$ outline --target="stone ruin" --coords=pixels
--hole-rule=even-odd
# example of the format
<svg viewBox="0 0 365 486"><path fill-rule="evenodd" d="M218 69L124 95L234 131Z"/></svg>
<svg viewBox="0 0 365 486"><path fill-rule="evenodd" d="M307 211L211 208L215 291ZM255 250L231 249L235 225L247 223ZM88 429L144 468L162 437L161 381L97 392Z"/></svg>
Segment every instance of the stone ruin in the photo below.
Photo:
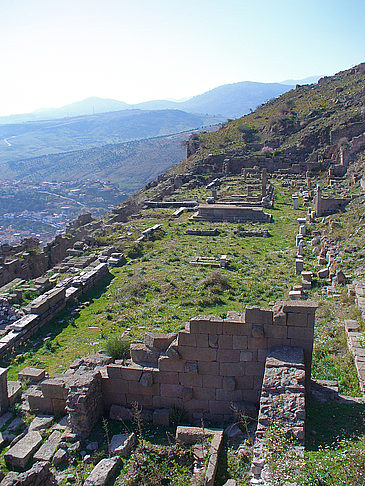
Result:
<svg viewBox="0 0 365 486"><path fill-rule="evenodd" d="M79 360L72 365L70 370L54 378L46 378L27 390L27 399L31 410L43 413L67 413L72 432L78 437L86 437L102 413L110 413L112 418L130 419L132 403L137 402L143 409L144 416L156 424L168 424L170 408L176 406L185 410L191 422L200 422L203 417L207 423L222 424L233 419L234 410L246 410L259 405L267 357L271 355L273 349L281 348L281 356L290 355L292 349L300 348L303 358L304 386L309 389L316 303L299 301L295 302L279 302L272 308L246 307L245 313L229 312L226 319L199 316L189 321L185 330L168 334L146 333L144 343L131 344L131 360L125 362L117 361L113 363L111 358L101 354Z"/></svg>

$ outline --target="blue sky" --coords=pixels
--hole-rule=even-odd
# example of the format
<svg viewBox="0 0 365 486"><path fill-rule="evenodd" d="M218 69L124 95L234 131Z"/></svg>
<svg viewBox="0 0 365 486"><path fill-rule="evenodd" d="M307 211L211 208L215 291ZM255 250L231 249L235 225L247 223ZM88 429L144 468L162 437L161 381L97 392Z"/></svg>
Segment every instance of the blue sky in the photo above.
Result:
<svg viewBox="0 0 365 486"><path fill-rule="evenodd" d="M0 38L2 66L0 78L0 114L28 112L37 108L59 106L91 96L109 97L132 103L152 99L178 99L198 94L223 84L247 80L269 82L303 78L312 75L328 75L365 61L365 2L361 0L307 0L303 2L283 0L268 1L222 0L0 0Z"/></svg>

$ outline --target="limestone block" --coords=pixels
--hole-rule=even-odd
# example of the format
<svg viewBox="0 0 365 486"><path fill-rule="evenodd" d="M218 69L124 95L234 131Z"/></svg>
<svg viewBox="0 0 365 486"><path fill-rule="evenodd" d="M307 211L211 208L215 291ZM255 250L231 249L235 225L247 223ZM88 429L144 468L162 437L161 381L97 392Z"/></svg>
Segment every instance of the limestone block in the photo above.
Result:
<svg viewBox="0 0 365 486"><path fill-rule="evenodd" d="M199 365L198 370L200 375L211 375L215 376L219 375L219 363L215 362L209 362L199 361Z"/></svg>
<svg viewBox="0 0 365 486"><path fill-rule="evenodd" d="M233 339L232 335L220 335L218 341L218 348L223 349L227 349L232 350L233 344Z"/></svg>
<svg viewBox="0 0 365 486"><path fill-rule="evenodd" d="M65 462L67 458L67 454L66 450L62 449L58 449L55 453L53 457L53 464L56 466Z"/></svg>
<svg viewBox="0 0 365 486"><path fill-rule="evenodd" d="M127 420L131 420L132 416L132 412L129 408L123 407L120 405L112 405L110 408L109 416L110 420L121 420L119 421Z"/></svg>
<svg viewBox="0 0 365 486"><path fill-rule="evenodd" d="M174 340L170 345L166 351L166 354L169 358L174 359L180 359L181 356L180 355L179 349L180 349L177 343L177 340Z"/></svg>
<svg viewBox="0 0 365 486"><path fill-rule="evenodd" d="M146 363L157 364L158 359L160 355L159 352L149 347L142 343L132 343L130 347L131 358L134 363Z"/></svg>
<svg viewBox="0 0 365 486"><path fill-rule="evenodd" d="M254 326L252 329L252 337L256 338L260 338L264 337L264 327L262 326ZM270 324L272 321L271 319L271 321Z"/></svg>
<svg viewBox="0 0 365 486"><path fill-rule="evenodd" d="M110 449L113 454L117 454L121 456L125 457L129 455L135 443L136 439L135 434L131 433L132 434L122 434L114 435L111 440L110 445Z"/></svg>
<svg viewBox="0 0 365 486"><path fill-rule="evenodd" d="M226 362L239 362L240 360L240 350L224 349L218 349L217 354L217 361L221 363Z"/></svg>
<svg viewBox="0 0 365 486"><path fill-rule="evenodd" d="M224 377L223 380L223 389L226 391L231 391L235 390L236 386L236 382L234 377Z"/></svg>
<svg viewBox="0 0 365 486"><path fill-rule="evenodd" d="M143 372L139 381L140 384L145 387L151 387L153 383L153 374L150 372Z"/></svg>
<svg viewBox="0 0 365 486"><path fill-rule="evenodd" d="M65 386L65 382L61 379L57 378L53 378L51 379L47 379L43 381L40 385L41 391L46 398L66 400L68 395L68 390Z"/></svg>
<svg viewBox="0 0 365 486"><path fill-rule="evenodd" d="M145 334L144 341L145 345L151 348L153 348L159 351L165 351L169 346L175 339L177 335L174 333L170 333L166 334L160 333L146 332Z"/></svg>
<svg viewBox="0 0 365 486"><path fill-rule="evenodd" d="M201 442L204 439L210 437L215 434L217 430L213 429L197 427L183 426L179 425L176 430L176 434L175 437L178 442L185 444L193 444L197 442Z"/></svg>
<svg viewBox="0 0 365 486"><path fill-rule="evenodd" d="M95 467L89 476L84 483L84 486L106 486L116 475L121 462L120 456L115 456L111 458L102 459Z"/></svg>
<svg viewBox="0 0 365 486"><path fill-rule="evenodd" d="M53 421L54 417L51 415L40 415L36 417L35 417L29 426L29 431L37 431L44 430L48 429L51 425Z"/></svg>
<svg viewBox="0 0 365 486"><path fill-rule="evenodd" d="M137 381L140 379L142 372L142 368L135 366L126 366L115 364L108 364L107 367L107 371L108 377L113 378L130 381Z"/></svg>
<svg viewBox="0 0 365 486"><path fill-rule="evenodd" d="M299 314L292 312L288 312L287 315L287 325L290 326L303 327L307 327L308 321L307 315L305 314Z"/></svg>
<svg viewBox="0 0 365 486"><path fill-rule="evenodd" d="M218 341L220 336L216 334L209 334L208 337L208 343L209 347L213 348L217 348L218 346Z"/></svg>
<svg viewBox="0 0 365 486"><path fill-rule="evenodd" d="M190 387L185 387L183 388L182 397L184 401L187 401L192 400L193 396L193 389Z"/></svg>
<svg viewBox="0 0 365 486"><path fill-rule="evenodd" d="M22 393L22 389L21 384L17 381L8 381L8 394L9 404L12 405L16 402L16 400L20 397Z"/></svg>
<svg viewBox="0 0 365 486"><path fill-rule="evenodd" d="M38 383L40 381L45 378L45 370L43 369L34 368L30 367L26 367L18 373L18 380L22 382L34 383Z"/></svg>
<svg viewBox="0 0 365 486"><path fill-rule="evenodd" d="M156 425L160 425L169 426L170 422L169 413L169 409L155 409L153 413L153 424Z"/></svg>
<svg viewBox="0 0 365 486"><path fill-rule="evenodd" d="M242 350L247 349L248 341L247 336L233 335L232 345L234 350Z"/></svg>
<svg viewBox="0 0 365 486"><path fill-rule="evenodd" d="M186 361L184 365L184 373L193 374L197 374L198 372L198 367L197 362L193 361L192 362L188 361Z"/></svg>
<svg viewBox="0 0 365 486"><path fill-rule="evenodd" d="M62 432L55 430L50 436L47 440L39 449L34 456L34 460L41 461L50 461L53 455L56 450L58 445L61 440Z"/></svg>
<svg viewBox="0 0 365 486"><path fill-rule="evenodd" d="M7 410L9 406L8 389L7 378L7 369L5 368L0 368L0 414L2 414L7 411Z"/></svg>
<svg viewBox="0 0 365 486"><path fill-rule="evenodd" d="M324 268L318 271L318 277L321 278L327 278L329 275L329 270L328 268Z"/></svg>
<svg viewBox="0 0 365 486"><path fill-rule="evenodd" d="M42 438L39 432L35 431L29 432L12 447L4 455L6 463L9 467L22 469L25 468L35 451L38 449L42 442Z"/></svg>
<svg viewBox="0 0 365 486"><path fill-rule="evenodd" d="M272 310L264 308L253 306L246 306L245 313L245 323L258 324L263 325L272 323L273 314Z"/></svg>
<svg viewBox="0 0 365 486"><path fill-rule="evenodd" d="M182 345L189 346L196 346L196 338L197 334L192 334L189 332L185 330L178 332L178 346L184 346Z"/></svg>
<svg viewBox="0 0 365 486"><path fill-rule="evenodd" d="M161 371L177 372L181 372L184 371L184 361L175 359L165 356L161 356L158 361L158 369Z"/></svg>
<svg viewBox="0 0 365 486"><path fill-rule="evenodd" d="M166 384L161 384L160 387L161 393L161 397L182 398L182 388L184 388L180 385Z"/></svg>

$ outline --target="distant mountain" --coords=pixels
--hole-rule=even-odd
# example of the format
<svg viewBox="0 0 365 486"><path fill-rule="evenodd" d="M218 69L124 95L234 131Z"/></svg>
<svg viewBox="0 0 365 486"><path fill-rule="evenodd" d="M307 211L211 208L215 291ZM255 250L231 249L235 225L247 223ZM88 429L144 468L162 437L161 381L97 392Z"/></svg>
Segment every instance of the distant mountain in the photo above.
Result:
<svg viewBox="0 0 365 486"><path fill-rule="evenodd" d="M242 116L268 100L276 97L293 88L296 83L262 83L247 81L223 85L206 92L183 101L159 100L148 101L135 104L128 104L122 101L93 97L58 108L38 110L28 114L13 115L0 117L0 124L22 123L28 121L36 121L63 118L73 116L79 116L130 109L151 110L163 110L170 109L186 111L190 113L217 115L229 118Z"/></svg>
<svg viewBox="0 0 365 486"><path fill-rule="evenodd" d="M292 80L287 80L280 82L280 84L289 85L295 85L299 84L300 85L309 84L313 84L318 82L318 80L323 76L310 76L302 79Z"/></svg>
<svg viewBox="0 0 365 486"><path fill-rule="evenodd" d="M117 143L176 133L218 123L225 119L203 115L196 115L179 110L161 110L149 111L148 110L126 110L53 120L28 122L16 124L0 125L0 165L17 160L49 154L89 148L108 144Z"/></svg>
<svg viewBox="0 0 365 486"><path fill-rule="evenodd" d="M186 147L184 142L188 139L192 131L119 144L107 145L88 149L57 154L52 154L39 157L16 161L2 165L0 169L1 178L12 179L27 179L35 181L99 180L110 181L119 185L122 191L130 194L139 189L162 173L173 165L185 159L186 155Z"/></svg>

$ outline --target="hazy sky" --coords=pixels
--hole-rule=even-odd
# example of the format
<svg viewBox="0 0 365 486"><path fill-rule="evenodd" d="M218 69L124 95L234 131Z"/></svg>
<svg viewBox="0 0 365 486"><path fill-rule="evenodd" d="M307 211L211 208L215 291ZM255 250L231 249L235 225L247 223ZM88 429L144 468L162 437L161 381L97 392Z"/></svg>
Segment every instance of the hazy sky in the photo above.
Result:
<svg viewBox="0 0 365 486"><path fill-rule="evenodd" d="M109 97L132 103L152 99L170 98L177 99L198 94L223 84L247 80L269 82L303 78L311 75L335 73L365 60L365 0L355 0L142 0L0 0L0 51L2 68L0 72L0 114L21 113L44 107L56 107L91 96Z"/></svg>

